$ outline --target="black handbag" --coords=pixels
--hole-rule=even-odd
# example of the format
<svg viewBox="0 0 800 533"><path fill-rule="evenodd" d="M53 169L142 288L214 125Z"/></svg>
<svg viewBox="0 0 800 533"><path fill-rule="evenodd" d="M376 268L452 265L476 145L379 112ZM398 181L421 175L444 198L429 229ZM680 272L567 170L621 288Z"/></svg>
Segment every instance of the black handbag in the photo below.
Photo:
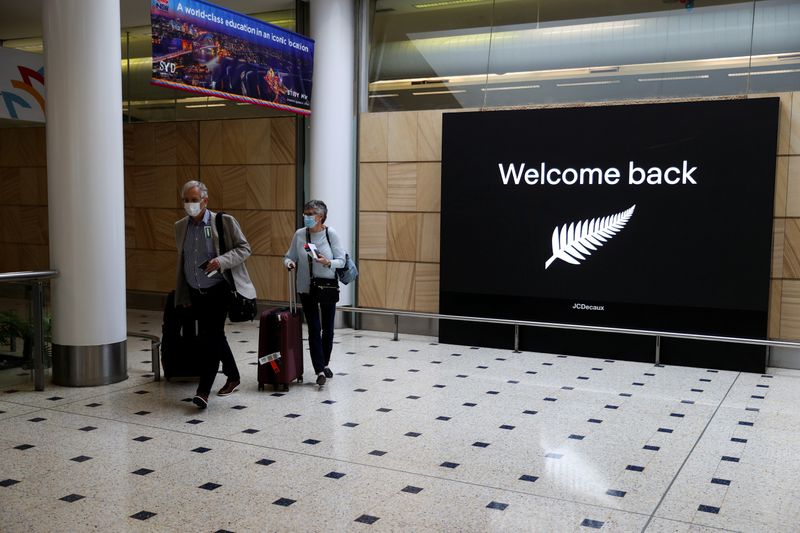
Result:
<svg viewBox="0 0 800 533"><path fill-rule="evenodd" d="M336 303L339 301L339 283L337 279L327 278L321 278L311 277L311 284L310 295L319 303L327 304Z"/></svg>
<svg viewBox="0 0 800 533"><path fill-rule="evenodd" d="M313 264L310 254L308 258L310 281L310 290L309 294L319 303L324 304L332 304L339 302L339 281L335 278L319 278L313 276ZM310 233L308 229L306 231L306 242L310 243Z"/></svg>
<svg viewBox="0 0 800 533"><path fill-rule="evenodd" d="M255 298L250 299L243 296L236 291L234 282L229 272L222 274L229 287L228 312L228 317L231 322L241 322L252 321L257 314L257 303ZM227 250L222 219L224 212L218 212L215 222L218 236L220 255L224 254Z"/></svg>

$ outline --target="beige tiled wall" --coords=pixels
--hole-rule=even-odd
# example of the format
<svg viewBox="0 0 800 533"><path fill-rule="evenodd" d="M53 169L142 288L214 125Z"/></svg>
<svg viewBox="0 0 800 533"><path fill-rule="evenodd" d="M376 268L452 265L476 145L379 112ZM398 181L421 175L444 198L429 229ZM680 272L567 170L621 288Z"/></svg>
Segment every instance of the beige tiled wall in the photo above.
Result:
<svg viewBox="0 0 800 533"><path fill-rule="evenodd" d="M127 269L127 289L164 292L174 288L176 259L173 223L184 215L180 200L180 188L187 180L199 178L208 184L211 210L229 212L238 219L253 249L253 256L246 262L260 299L287 300L288 294L281 259L294 231L295 185L294 118L266 118L222 121L135 124L124 126L125 197ZM46 155L43 128L0 128L0 247L0 272L49 268L48 245Z"/></svg>
<svg viewBox="0 0 800 533"><path fill-rule="evenodd" d="M0 129L0 250L0 271L12 271L46 269L49 263L48 236L47 187L45 139L45 128L12 128Z"/></svg>
<svg viewBox="0 0 800 533"><path fill-rule="evenodd" d="M136 124L124 126L126 202L126 239L128 251L128 289L165 292L174 288L176 255L173 228L174 221L183 216L179 189L188 179L201 179L209 188L209 207L215 211L225 211L236 217L251 245L253 254L246 264L260 299L286 300L289 294L281 281L285 278L281 260L294 230L295 173L293 117L216 121Z"/></svg>
<svg viewBox="0 0 800 533"><path fill-rule="evenodd" d="M441 158L441 111L422 111L364 114L360 116L359 253L361 274L359 282L359 304L363 306L434 312L438 311L439 271L439 246ZM769 335L773 338L800 339L800 92L753 96L779 96L781 101L776 164L776 181L770 302Z"/></svg>
<svg viewBox="0 0 800 533"><path fill-rule="evenodd" d="M360 123L359 246L359 306L431 312L438 311L439 275L439 240L441 160L441 111L362 114Z"/></svg>

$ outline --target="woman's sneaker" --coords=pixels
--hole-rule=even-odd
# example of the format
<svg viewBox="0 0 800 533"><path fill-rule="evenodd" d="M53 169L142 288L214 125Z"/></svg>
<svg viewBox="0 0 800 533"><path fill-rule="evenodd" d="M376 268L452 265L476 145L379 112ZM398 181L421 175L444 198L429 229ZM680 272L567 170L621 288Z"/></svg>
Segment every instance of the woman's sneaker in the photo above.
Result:
<svg viewBox="0 0 800 533"><path fill-rule="evenodd" d="M321 387L325 384L326 380L326 377L324 372L320 372L317 376L316 383L318 385Z"/></svg>

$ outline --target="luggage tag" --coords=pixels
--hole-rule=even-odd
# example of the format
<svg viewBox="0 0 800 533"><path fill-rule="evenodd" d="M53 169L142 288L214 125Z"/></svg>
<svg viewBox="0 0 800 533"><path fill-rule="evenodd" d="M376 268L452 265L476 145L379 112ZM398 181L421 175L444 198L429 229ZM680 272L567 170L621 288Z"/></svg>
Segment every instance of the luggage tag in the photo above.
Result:
<svg viewBox="0 0 800 533"><path fill-rule="evenodd" d="M279 373L280 369L276 361L281 358L280 352L273 352L275 353L268 354L258 359L259 364L261 365L269 363L275 373Z"/></svg>

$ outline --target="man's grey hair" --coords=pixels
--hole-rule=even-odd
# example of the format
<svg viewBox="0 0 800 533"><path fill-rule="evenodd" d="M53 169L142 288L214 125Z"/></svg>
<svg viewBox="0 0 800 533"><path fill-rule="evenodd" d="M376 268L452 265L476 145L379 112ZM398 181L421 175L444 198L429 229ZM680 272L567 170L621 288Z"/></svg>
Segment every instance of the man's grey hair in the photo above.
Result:
<svg viewBox="0 0 800 533"><path fill-rule="evenodd" d="M305 204L303 209L304 211L313 210L317 214L322 214L322 218L321 222L324 223L327 217L328 208L324 202L320 200L314 200L312 199Z"/></svg>
<svg viewBox="0 0 800 533"><path fill-rule="evenodd" d="M187 192L193 188L198 188L201 195L201 199L208 197L208 190L207 186L203 183L199 181L195 180L190 180L183 185L182 192L182 198L184 198Z"/></svg>

